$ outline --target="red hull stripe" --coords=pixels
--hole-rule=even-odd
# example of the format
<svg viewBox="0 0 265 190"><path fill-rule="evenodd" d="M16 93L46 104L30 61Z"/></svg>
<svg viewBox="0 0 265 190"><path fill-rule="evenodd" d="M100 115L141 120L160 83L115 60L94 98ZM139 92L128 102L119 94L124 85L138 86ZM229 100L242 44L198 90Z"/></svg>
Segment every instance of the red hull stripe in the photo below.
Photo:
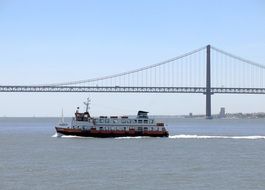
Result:
<svg viewBox="0 0 265 190"><path fill-rule="evenodd" d="M132 130L128 131L120 130L97 130L86 130L76 129L64 128L60 128L56 127L57 134L58 133L65 135L71 135L89 137L124 137L128 136L130 137L141 136L160 137L168 137L168 135L169 135L167 131L136 131Z"/></svg>

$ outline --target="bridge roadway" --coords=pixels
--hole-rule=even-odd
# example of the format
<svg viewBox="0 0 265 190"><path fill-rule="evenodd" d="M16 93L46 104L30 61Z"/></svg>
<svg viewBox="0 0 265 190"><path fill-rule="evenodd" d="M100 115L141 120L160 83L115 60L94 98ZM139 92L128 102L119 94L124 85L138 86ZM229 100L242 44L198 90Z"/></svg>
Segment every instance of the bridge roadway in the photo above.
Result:
<svg viewBox="0 0 265 190"><path fill-rule="evenodd" d="M56 92L87 92L110 93L199 93L206 94L206 87L140 87L118 86L113 86L115 87L107 86L0 86L0 92ZM233 88L215 87L211 87L211 94L265 94L265 88Z"/></svg>

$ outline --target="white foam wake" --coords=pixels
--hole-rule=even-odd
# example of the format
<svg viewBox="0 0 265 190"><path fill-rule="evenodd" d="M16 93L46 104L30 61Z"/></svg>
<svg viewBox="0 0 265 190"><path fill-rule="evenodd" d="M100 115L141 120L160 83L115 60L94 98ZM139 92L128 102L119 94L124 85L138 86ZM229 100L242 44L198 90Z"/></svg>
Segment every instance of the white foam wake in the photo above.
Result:
<svg viewBox="0 0 265 190"><path fill-rule="evenodd" d="M94 137L86 137L71 135L64 135L57 133L56 133L50 137L56 138L60 138L58 137L63 138L96 138ZM114 139L134 139L147 138L151 138L149 137L135 136L137 137L117 137Z"/></svg>
<svg viewBox="0 0 265 190"><path fill-rule="evenodd" d="M247 139L252 140L261 139L265 139L265 136L219 136L203 135L188 135L182 134L180 135L175 135L169 136L169 138L174 139Z"/></svg>
<svg viewBox="0 0 265 190"><path fill-rule="evenodd" d="M189 135L182 134L178 135L171 135L167 138L174 139L243 139L252 140L265 139L265 136L229 136L225 136L207 135ZM58 138L58 137L65 138L94 138L92 137L85 137L69 135L63 135L56 133L51 137ZM141 136L137 136L135 137L117 137L114 139L140 139L151 138L153 137Z"/></svg>
<svg viewBox="0 0 265 190"><path fill-rule="evenodd" d="M54 135L51 136L55 138L62 136L57 133L56 132Z"/></svg>
<svg viewBox="0 0 265 190"><path fill-rule="evenodd" d="M56 134L52 135L52 137L56 138L60 138L58 137L63 138L93 138L91 137L85 137L70 135L63 135L58 133L54 133Z"/></svg>

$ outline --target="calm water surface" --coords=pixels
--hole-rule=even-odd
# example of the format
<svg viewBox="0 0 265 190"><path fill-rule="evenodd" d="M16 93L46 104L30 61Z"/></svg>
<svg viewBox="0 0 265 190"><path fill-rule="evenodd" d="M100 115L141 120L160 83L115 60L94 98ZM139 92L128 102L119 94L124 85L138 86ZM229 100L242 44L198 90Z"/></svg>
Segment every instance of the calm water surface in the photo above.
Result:
<svg viewBox="0 0 265 190"><path fill-rule="evenodd" d="M265 119L237 120L215 120L185 119L167 120L170 138L112 138L108 139L86 138L58 138L52 137L55 133L53 126L58 119L30 118L0 118L0 189L38 190L55 189L78 189L113 190L136 189L152 190L171 189L212 189L256 189L265 190Z"/></svg>

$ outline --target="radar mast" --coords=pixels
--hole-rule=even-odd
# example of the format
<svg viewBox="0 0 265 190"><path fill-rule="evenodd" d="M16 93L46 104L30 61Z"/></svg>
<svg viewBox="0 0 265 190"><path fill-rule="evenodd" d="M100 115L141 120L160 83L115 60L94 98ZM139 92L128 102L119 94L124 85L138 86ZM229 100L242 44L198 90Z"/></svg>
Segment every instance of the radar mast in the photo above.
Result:
<svg viewBox="0 0 265 190"><path fill-rule="evenodd" d="M63 109L62 107L61 116L61 122L64 123L64 118Z"/></svg>
<svg viewBox="0 0 265 190"><path fill-rule="evenodd" d="M87 113L90 108L90 106L89 106L91 102L90 98L87 98L87 102L84 102L84 103L86 107L86 111Z"/></svg>

